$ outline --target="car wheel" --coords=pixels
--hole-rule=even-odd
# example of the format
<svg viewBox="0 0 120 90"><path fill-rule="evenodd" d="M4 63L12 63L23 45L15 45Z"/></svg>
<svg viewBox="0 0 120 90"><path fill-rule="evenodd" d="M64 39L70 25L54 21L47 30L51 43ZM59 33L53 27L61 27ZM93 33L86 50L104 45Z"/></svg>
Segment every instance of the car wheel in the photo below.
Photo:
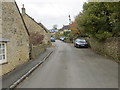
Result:
<svg viewBox="0 0 120 90"><path fill-rule="evenodd" d="M76 48L78 48L78 45L76 45Z"/></svg>

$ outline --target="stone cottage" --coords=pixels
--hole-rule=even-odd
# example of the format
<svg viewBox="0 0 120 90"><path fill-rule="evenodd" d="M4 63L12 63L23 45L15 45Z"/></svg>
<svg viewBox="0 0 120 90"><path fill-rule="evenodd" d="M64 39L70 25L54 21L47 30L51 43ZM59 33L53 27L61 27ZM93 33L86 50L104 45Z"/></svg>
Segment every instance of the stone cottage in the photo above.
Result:
<svg viewBox="0 0 120 90"><path fill-rule="evenodd" d="M9 72L19 65L20 65L28 61L29 59L29 33L26 26L24 22L21 14L15 1L11 2L1 2L0 0L0 66L2 66L2 72L0 74L1 75L5 74Z"/></svg>
<svg viewBox="0 0 120 90"><path fill-rule="evenodd" d="M27 27L28 31L30 34L31 35L33 33L41 33L39 34L44 35L43 43L39 45L33 45L32 43L31 48L31 58L35 58L36 57L41 53L43 52L46 47L45 47L48 43L49 45L50 38L50 34L44 25L41 23L36 22L34 19L27 14L26 15L26 10L24 6L24 5L23 3L22 11L22 15L25 23Z"/></svg>

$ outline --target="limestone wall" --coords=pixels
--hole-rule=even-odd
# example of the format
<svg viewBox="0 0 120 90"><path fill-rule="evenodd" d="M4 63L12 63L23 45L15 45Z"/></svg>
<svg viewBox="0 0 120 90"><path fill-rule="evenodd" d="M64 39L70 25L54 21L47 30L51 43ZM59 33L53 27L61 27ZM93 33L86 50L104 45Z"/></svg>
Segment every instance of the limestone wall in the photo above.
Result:
<svg viewBox="0 0 120 90"><path fill-rule="evenodd" d="M51 35L50 35L49 31L47 34L46 31L44 35L45 35L45 40L44 38L45 44L49 44Z"/></svg>
<svg viewBox="0 0 120 90"><path fill-rule="evenodd" d="M46 31L44 28L45 27L40 25L43 25L38 23L37 22L25 13L25 10L24 13L22 13L22 15L28 30L30 34L33 33L35 33L36 32L41 34L45 36L44 37L43 44L35 46L32 45L31 52L31 58L33 59L37 57L39 55L40 55L41 52L42 54L42 50L43 52L46 47L45 46L50 43L47 42L50 40L50 34L47 32ZM24 10L26 9L22 9Z"/></svg>
<svg viewBox="0 0 120 90"><path fill-rule="evenodd" d="M44 30L42 29L43 28L38 25L37 24L33 19L30 19L32 18L27 15L23 15L23 18L28 29L29 33L36 32L41 32L39 33L44 34Z"/></svg>
<svg viewBox="0 0 120 90"><path fill-rule="evenodd" d="M103 55L106 55L116 60L116 61L120 61L120 37L115 37L111 38L108 38L106 41L102 42L98 42L97 40L91 39L89 41L91 48L97 52Z"/></svg>
<svg viewBox="0 0 120 90"><path fill-rule="evenodd" d="M35 59L36 58L42 53L46 50L46 45L40 44L41 45L33 46L32 47L32 59Z"/></svg>
<svg viewBox="0 0 120 90"><path fill-rule="evenodd" d="M6 38L10 40L11 41L7 42L7 62L8 62L7 64L3 64L2 67L2 74L8 73L9 72L18 66L28 61L29 59L29 37L23 22L22 19L22 18L19 12L18 7L17 7L15 2L6 2L2 3L2 38Z"/></svg>
<svg viewBox="0 0 120 90"><path fill-rule="evenodd" d="M44 37L43 43L47 43L47 34L45 30L34 20L29 16L26 14L24 14L23 17L24 20L29 32L30 33L35 32L33 33L37 32L42 33L40 34L44 35L45 39Z"/></svg>

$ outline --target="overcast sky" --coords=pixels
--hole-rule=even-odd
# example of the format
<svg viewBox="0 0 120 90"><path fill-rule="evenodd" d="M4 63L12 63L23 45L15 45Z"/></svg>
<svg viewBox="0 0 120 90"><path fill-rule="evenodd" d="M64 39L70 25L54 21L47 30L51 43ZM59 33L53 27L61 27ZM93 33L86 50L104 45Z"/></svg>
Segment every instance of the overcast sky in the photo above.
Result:
<svg viewBox="0 0 120 90"><path fill-rule="evenodd" d="M69 19L68 17L70 13L71 17L72 21L73 21L75 16L79 14L80 11L81 13L82 9L83 3L87 1L88 0L16 0L17 3L21 11L22 4L24 4L26 9L26 13L33 18L38 22L41 22L46 28L51 29L52 27L52 26L57 24L58 26L58 28L60 28L64 25L68 25L69 23Z"/></svg>

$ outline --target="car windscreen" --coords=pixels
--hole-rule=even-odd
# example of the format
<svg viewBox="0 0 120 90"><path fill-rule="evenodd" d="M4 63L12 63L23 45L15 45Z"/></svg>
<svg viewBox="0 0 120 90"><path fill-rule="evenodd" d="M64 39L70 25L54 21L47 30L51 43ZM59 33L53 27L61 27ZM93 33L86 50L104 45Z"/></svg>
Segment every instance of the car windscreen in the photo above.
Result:
<svg viewBox="0 0 120 90"><path fill-rule="evenodd" d="M86 40L78 40L80 39L76 40L76 42L82 43L86 43Z"/></svg>

